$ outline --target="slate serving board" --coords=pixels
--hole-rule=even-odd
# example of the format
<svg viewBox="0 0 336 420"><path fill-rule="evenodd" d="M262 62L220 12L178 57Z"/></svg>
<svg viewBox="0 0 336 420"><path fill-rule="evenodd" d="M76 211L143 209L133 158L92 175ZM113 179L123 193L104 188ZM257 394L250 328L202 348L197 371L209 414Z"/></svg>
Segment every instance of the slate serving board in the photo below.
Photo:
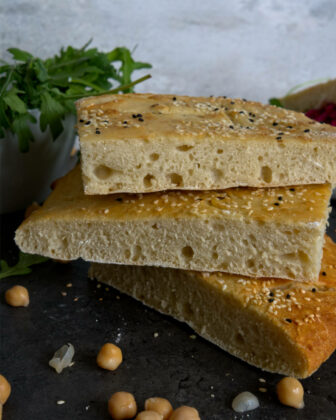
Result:
<svg viewBox="0 0 336 420"><path fill-rule="evenodd" d="M123 389L135 394L139 409L143 409L144 399L153 396L167 397L174 406L191 405L198 409L203 420L250 419L336 419L336 353L312 377L303 381L305 392L305 408L300 411L282 406L276 399L275 386L281 376L263 372L233 357L199 337L193 338L193 331L185 325L145 307L140 303L115 290L87 279L88 263L81 261L63 264L50 261L33 268L31 275L8 278L0 281L0 372L6 376L12 385L12 393L4 408L4 420L37 420L110 419L107 410L107 400L112 393ZM0 217L0 245L1 257L11 262L15 261L17 253L13 240L14 231L22 219L21 212ZM124 362L114 373L98 369L95 360L98 350L105 341L115 342L123 349ZM55 350L70 341L75 347L75 364L59 375L47 365ZM4 303L4 290L15 284L21 284L29 289L31 301L29 308L12 308ZM260 408L244 414L238 414L232 411L231 402L234 396L246 390L256 393L260 402ZM335 240L336 214L335 202L328 231ZM260 392L258 388L266 388L267 392ZM65 401L63 405L56 404L60 400ZM70 282L73 287L66 287Z"/></svg>

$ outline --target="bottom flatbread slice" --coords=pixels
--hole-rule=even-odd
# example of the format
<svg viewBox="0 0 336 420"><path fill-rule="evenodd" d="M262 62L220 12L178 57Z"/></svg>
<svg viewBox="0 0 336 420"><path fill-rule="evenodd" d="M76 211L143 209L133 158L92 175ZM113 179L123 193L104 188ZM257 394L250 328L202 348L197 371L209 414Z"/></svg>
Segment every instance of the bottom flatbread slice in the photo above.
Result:
<svg viewBox="0 0 336 420"><path fill-rule="evenodd" d="M205 273L165 268L115 265L93 263L90 268L89 276L108 284L153 308L188 324L200 335L232 354L251 364L267 371L303 378L310 376L329 357L336 347L336 246L330 238L326 238L322 267L318 283L302 283L276 279L257 279L245 278L223 273Z"/></svg>

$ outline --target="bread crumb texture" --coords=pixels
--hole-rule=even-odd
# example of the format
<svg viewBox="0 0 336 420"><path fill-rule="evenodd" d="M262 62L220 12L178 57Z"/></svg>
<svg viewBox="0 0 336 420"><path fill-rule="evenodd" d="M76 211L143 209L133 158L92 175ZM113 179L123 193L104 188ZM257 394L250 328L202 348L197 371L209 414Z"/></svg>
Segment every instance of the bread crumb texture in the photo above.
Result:
<svg viewBox="0 0 336 420"><path fill-rule="evenodd" d="M106 196L88 196L83 193L80 171L78 167L56 183L56 187L43 206L22 223L16 233L16 242L24 252L35 253L63 260L80 258L95 262L162 266L203 271L220 271L257 277L276 277L300 280L308 279L317 281L322 254L323 239L328 213L328 204L331 192L330 184L263 189L237 188L221 191L185 192L178 191L144 194L118 194Z"/></svg>
<svg viewBox="0 0 336 420"><path fill-rule="evenodd" d="M336 246L330 238L326 238L321 271L318 283L305 282L301 283L278 279L254 279L222 273L206 273L151 267L121 266L110 264L92 264L90 268L90 276L134 297L147 305L187 323L202 336L216 344L223 349L253 365L268 371L301 378L309 376L329 357L336 347Z"/></svg>
<svg viewBox="0 0 336 420"><path fill-rule="evenodd" d="M127 94L123 95L108 95L83 99L77 102L78 119L84 187L86 194L108 194L112 192L145 192L176 189L196 190L223 189L238 186L256 187L336 182L336 128L316 122L297 112L259 103L223 97L213 98L144 94Z"/></svg>

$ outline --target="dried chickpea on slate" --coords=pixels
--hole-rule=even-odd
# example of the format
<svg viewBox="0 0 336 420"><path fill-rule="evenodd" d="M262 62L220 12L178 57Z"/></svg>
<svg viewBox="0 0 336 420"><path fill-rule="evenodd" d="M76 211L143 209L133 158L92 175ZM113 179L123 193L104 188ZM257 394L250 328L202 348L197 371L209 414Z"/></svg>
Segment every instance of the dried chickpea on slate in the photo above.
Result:
<svg viewBox="0 0 336 420"><path fill-rule="evenodd" d="M57 182L54 190L43 206L26 219L16 232L16 242L22 250L64 260L83 259L92 262L89 276L108 284L160 311L186 322L201 335L227 351L253 365L269 371L300 378L309 377L336 348L336 267L335 244L325 236L332 182L336 182L336 129L313 121L299 113L238 99L139 94L126 94L87 98L77 103L82 164Z"/></svg>

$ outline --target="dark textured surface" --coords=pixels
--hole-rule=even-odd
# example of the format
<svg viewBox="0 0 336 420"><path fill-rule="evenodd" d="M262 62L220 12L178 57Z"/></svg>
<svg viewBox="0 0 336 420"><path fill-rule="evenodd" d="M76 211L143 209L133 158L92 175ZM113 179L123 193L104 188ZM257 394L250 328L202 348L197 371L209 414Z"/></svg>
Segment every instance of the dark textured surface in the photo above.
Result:
<svg viewBox="0 0 336 420"><path fill-rule="evenodd" d="M336 419L336 355L332 356L312 377L303 381L305 392L305 409L298 411L278 404L274 388L280 376L263 372L240 361L200 338L189 338L193 333L191 329L184 325L147 308L130 298L87 279L88 264L81 261L65 264L50 262L33 267L33 274L0 280L0 373L4 374L12 384L12 393L4 409L4 420L110 419L107 412L107 400L112 393L119 390L127 390L134 394L141 410L145 399L151 396L162 396L168 398L175 407L183 404L194 406L200 411L202 420L257 419ZM102 344L107 341L114 342L122 348L125 362L114 372L103 371L96 366L95 357ZM13 233L22 217L19 213L1 218L1 256L14 263L17 253L13 240ZM55 350L70 341L75 347L75 364L59 375L47 365ZM5 290L15 284L21 284L29 289L31 301L29 308L13 308L6 305L3 296ZM242 415L234 413L230 407L233 397L240 392L246 390L256 393L260 402L260 408ZM329 233L335 238L333 231L336 225L336 209L330 219ZM266 394L259 391L260 387L267 388ZM58 400L66 401L65 405L57 405ZM258 378L264 378L267 383L261 383ZM65 286L72 282L71 288Z"/></svg>

